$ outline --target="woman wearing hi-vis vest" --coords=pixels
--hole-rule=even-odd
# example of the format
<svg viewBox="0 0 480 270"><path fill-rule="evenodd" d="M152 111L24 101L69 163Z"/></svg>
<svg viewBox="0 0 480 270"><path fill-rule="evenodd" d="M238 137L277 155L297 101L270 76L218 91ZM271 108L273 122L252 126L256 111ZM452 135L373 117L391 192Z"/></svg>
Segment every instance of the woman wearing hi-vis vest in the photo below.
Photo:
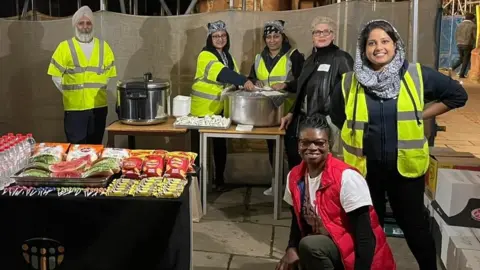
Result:
<svg viewBox="0 0 480 270"><path fill-rule="evenodd" d="M354 71L344 75L332 97L331 116L333 123L340 128L343 145L344 162L354 167L366 177L375 209L383 226L386 207L385 193L386 193L395 218L405 237L407 242L421 269L437 269L435 247L424 213L424 177L429 165L429 146L424 134L423 120L440 115L452 109L464 106L467 100L467 95L463 87L456 81L432 69L416 63L409 63L405 57L405 46L398 33L389 22L382 20L375 20L368 23L361 32L358 39ZM435 101L431 106L424 108L425 100Z"/></svg>
<svg viewBox="0 0 480 270"><path fill-rule="evenodd" d="M201 117L209 115L222 115L224 108L224 101L220 98L222 90L229 85L242 86L248 90L254 90L254 84L244 76L238 73L238 68L235 60L229 52L230 40L228 32L226 30L226 25L222 20L207 24L208 30L208 35L206 45L200 53L197 59L197 68L191 94L191 115ZM226 140L223 138L215 138L213 144L215 171L215 188L219 191L224 190L224 175L227 153ZM192 132L193 140L198 139L198 132Z"/></svg>
<svg viewBox="0 0 480 270"><path fill-rule="evenodd" d="M304 61L304 56L296 49L291 46L287 37L284 32L284 21L280 20L276 20L265 23L263 38L266 45L264 49L261 53L256 55L255 60L250 72L249 79L259 87L268 86L275 90L285 90L290 94L285 102L285 112L289 112L295 101L297 85L297 79L301 72ZM267 139L267 143L269 154L269 160L273 168L273 155L274 141ZM268 188L264 193L266 195L272 195L272 188Z"/></svg>

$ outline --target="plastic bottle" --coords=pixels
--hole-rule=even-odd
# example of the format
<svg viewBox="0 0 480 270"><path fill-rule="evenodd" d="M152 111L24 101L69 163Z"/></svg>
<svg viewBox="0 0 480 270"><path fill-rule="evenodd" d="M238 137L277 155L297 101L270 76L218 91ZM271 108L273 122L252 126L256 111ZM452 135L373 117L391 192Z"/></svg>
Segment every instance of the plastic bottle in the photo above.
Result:
<svg viewBox="0 0 480 270"><path fill-rule="evenodd" d="M28 133L27 136L27 141L29 145L30 149L30 156L32 155L34 150L35 150L35 144L37 143L33 137L32 133Z"/></svg>

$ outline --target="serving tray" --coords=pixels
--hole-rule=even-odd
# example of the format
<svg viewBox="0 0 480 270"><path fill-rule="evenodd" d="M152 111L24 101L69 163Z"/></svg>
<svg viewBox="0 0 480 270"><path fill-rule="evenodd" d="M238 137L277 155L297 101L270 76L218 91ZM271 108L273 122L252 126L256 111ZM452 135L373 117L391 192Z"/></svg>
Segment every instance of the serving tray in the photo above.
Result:
<svg viewBox="0 0 480 270"><path fill-rule="evenodd" d="M23 177L19 175L27 169L24 168L13 175L12 177L17 185L26 186L38 186L61 187L97 187L95 188L107 187L109 183L113 176L105 177L79 178L63 178L41 177L33 177L31 176Z"/></svg>

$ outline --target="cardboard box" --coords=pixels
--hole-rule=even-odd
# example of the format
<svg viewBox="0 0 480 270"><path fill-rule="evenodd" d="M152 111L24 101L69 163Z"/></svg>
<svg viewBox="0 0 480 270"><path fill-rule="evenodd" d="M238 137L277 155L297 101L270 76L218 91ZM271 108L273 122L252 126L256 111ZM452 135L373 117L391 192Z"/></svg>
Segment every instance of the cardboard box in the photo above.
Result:
<svg viewBox="0 0 480 270"><path fill-rule="evenodd" d="M460 268L456 268L454 269L463 270L476 270L480 269L480 251L476 250L464 250L466 249L462 250L461 251L459 255L459 262L458 267Z"/></svg>
<svg viewBox="0 0 480 270"><path fill-rule="evenodd" d="M460 264L461 264L460 260L461 254L460 254L462 250L471 250L480 251L480 244L475 236L452 236L449 238L449 242L447 250L447 262L446 269L460 269Z"/></svg>
<svg viewBox="0 0 480 270"><path fill-rule="evenodd" d="M470 241L478 241L471 229L465 227L453 226L446 224L444 220L440 216L438 212L434 211L433 217L432 228L432 234L434 239L436 251L442 262L445 267L449 265L457 263L460 264L460 262L457 262L456 256L449 256L449 248L450 238L454 237L459 238L470 239ZM458 239L458 240L454 240L455 243L462 240ZM446 268L449 269L458 269L456 268ZM451 251L454 246L450 248Z"/></svg>
<svg viewBox="0 0 480 270"><path fill-rule="evenodd" d="M469 227L476 228L480 228L480 172L476 171L444 169L438 171L438 180L436 192L436 198L432 203L433 208L437 211L440 216L448 225Z"/></svg>
<svg viewBox="0 0 480 270"><path fill-rule="evenodd" d="M435 200L435 195L438 179L438 171L442 169L448 169L467 170L480 171L480 159L475 157L473 154L466 152L450 152L447 150L433 150L430 159L430 163L429 168L425 176L425 183L426 181L425 191L427 195L431 200Z"/></svg>

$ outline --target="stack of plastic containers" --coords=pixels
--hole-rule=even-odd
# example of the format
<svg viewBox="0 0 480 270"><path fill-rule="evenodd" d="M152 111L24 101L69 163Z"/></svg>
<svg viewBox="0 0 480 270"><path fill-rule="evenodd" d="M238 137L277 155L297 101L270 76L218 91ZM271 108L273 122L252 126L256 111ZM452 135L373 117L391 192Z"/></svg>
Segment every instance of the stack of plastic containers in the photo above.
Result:
<svg viewBox="0 0 480 270"><path fill-rule="evenodd" d="M22 135L24 134L16 134L10 133L0 137L0 189L3 189L3 187L11 183L10 175L11 176L18 171L27 165L28 161L32 154L35 145L35 141L32 134Z"/></svg>

